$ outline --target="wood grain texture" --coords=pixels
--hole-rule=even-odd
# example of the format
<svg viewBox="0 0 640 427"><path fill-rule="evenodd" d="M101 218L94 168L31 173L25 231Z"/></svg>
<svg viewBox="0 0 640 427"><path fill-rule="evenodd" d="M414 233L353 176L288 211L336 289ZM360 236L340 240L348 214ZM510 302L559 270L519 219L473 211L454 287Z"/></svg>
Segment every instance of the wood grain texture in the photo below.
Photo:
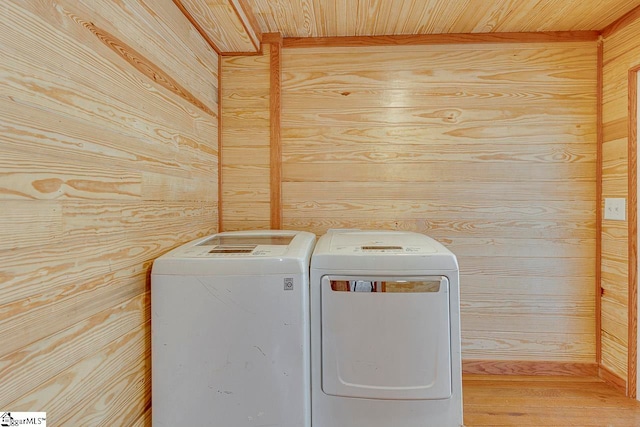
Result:
<svg viewBox="0 0 640 427"><path fill-rule="evenodd" d="M595 214L596 220L596 240L595 245L596 249L595 256L596 264L595 297L595 318L596 328L595 332L596 342L596 362L600 367L602 358L602 339L601 335L602 327L602 310L601 305L602 285L602 228L603 206L602 186L603 176L603 105L604 101L603 84L603 64L604 58L602 37L600 37L597 43L597 101L596 120L597 124L596 137L597 148L596 157L596 210Z"/></svg>
<svg viewBox="0 0 640 427"><path fill-rule="evenodd" d="M603 84L604 90L603 113L603 181L602 185L603 197L624 197L630 207L635 196L630 185L631 173L630 169L633 158L629 155L631 136L628 126L630 112L629 99L629 71L640 66L640 42L637 37L640 26L640 20L635 12L624 20L624 25L615 25L605 33L603 59ZM604 291L602 311L603 320L602 331L602 367L624 380L629 387L632 368L630 358L634 356L630 346L629 335L633 325L630 321L633 308L630 298L633 291L630 281L635 279L630 272L633 262L630 258L634 253L629 250L633 237L633 230L630 224L631 218L628 214L626 222L602 220L602 287ZM610 329L604 325L604 319L616 319L616 322L609 322Z"/></svg>
<svg viewBox="0 0 640 427"><path fill-rule="evenodd" d="M44 0L37 2L7 1L0 4L0 163L0 394L0 405L17 410L45 410L52 425L129 425L147 420L150 403L150 339L149 274L153 259L181 243L217 231L218 199L218 57L170 0L106 2Z"/></svg>
<svg viewBox="0 0 640 427"><path fill-rule="evenodd" d="M271 50L276 49L270 44L265 44L260 55L241 57L222 57L221 72L222 101L221 105L222 141L222 157L225 161L221 169L222 231L254 229L268 229L277 224L273 223L271 206L277 183L272 182L272 139L274 130L271 126L272 96L270 89L272 82L271 68L272 64Z"/></svg>
<svg viewBox="0 0 640 427"><path fill-rule="evenodd" d="M543 31L536 32L507 32L485 33L464 33L401 35L347 36L349 37L288 37L284 39L284 47L290 48L313 47L351 47L384 46L429 45L496 43L532 43L566 41L593 41L597 39L598 31Z"/></svg>
<svg viewBox="0 0 640 427"><path fill-rule="evenodd" d="M96 4L90 0L83 0L65 7L66 13L82 21L81 17L92 16L89 22L79 22L91 31L112 49L132 63L143 73L149 74L153 80L172 91L177 91L205 109L217 103L217 93L210 90L211 81L217 79L216 59L207 44L196 32L186 19L175 19L175 5L170 1L153 2L146 0L131 2L124 7L119 7L111 2ZM116 34L130 34L127 45L123 47ZM156 35L143 31L150 26L158 27ZM168 43L173 45L177 48L170 52L163 46ZM110 16L112 19L101 19L100 16ZM162 64L161 68L154 64Z"/></svg>
<svg viewBox="0 0 640 427"><path fill-rule="evenodd" d="M251 7L246 0L233 0L232 3L236 9L243 22L243 26L247 27L247 32L253 32L258 40L262 40L264 43L264 35L261 30L259 24L255 15Z"/></svg>
<svg viewBox="0 0 640 427"><path fill-rule="evenodd" d="M93 26L95 30L103 30L111 35L120 34L130 34L127 41L127 48L137 51L141 57L147 59L147 65L162 64L162 68L155 68L160 72L173 79L181 86L188 89L195 97L208 105L217 104L217 93L210 90L211 80L217 78L216 56L211 54L211 49L185 18L175 18L175 5L170 1L153 1L143 0L127 3L123 8L112 2L104 2L96 4L90 0L81 0L76 2L58 6L68 15L78 20L90 15L92 19L84 25ZM169 51L163 46L168 43L174 45L177 49ZM150 27L156 28L155 32L144 31ZM131 60L137 60L133 55L129 55ZM103 19L107 15L112 19ZM116 44L112 48L118 48Z"/></svg>
<svg viewBox="0 0 640 427"><path fill-rule="evenodd" d="M595 360L595 326L596 162L597 42L555 42L430 46L391 46L287 48L286 38L282 54L283 227L323 233L330 228L375 228L419 231L444 242L458 257L461 270L461 293L463 354L466 359L594 364Z"/></svg>
<svg viewBox="0 0 640 427"><path fill-rule="evenodd" d="M248 34L257 50L260 50L260 41L262 37L262 33L259 27L259 25L253 11L245 0L229 0L229 1L237 16L240 20L245 30L246 34Z"/></svg>
<svg viewBox="0 0 640 427"><path fill-rule="evenodd" d="M223 192L222 187L222 133L219 129L217 137L218 158L217 179L217 192L218 210L217 219L218 231L223 229L222 197ZM222 57L218 55L218 78L217 85L220 98L222 97L221 92L222 94ZM219 116L218 124L221 128L222 116L222 100L218 104L218 118Z"/></svg>
<svg viewBox="0 0 640 427"><path fill-rule="evenodd" d="M273 41L270 45L269 51L270 55L270 103L269 107L270 117L270 185L271 191L270 200L271 204L270 209L270 227L273 229L280 229L282 225L282 152L281 129L281 91L282 69L281 53L282 43L277 38L271 37Z"/></svg>
<svg viewBox="0 0 640 427"><path fill-rule="evenodd" d="M594 363L572 363L550 362L532 362L510 361L470 360L464 360L462 364L463 375L467 375L471 374L476 375L525 375L529 376L536 375L577 377L584 376L598 376L598 366Z"/></svg>
<svg viewBox="0 0 640 427"><path fill-rule="evenodd" d="M608 37L625 27L625 26L634 24L636 20L640 19L640 6L637 6L610 24L601 31L603 37Z"/></svg>
<svg viewBox="0 0 640 427"><path fill-rule="evenodd" d="M468 427L481 426L533 426L537 427L552 426L573 426L596 427L609 426L632 427L640 424L640 402L627 398L620 391L596 376L526 376L476 375L468 374L463 376L464 414L464 425Z"/></svg>
<svg viewBox="0 0 640 427"><path fill-rule="evenodd" d="M174 4L191 24L193 27L213 50L220 56L221 52L219 48L216 44L210 37L206 30L202 26L199 22L203 19L196 19L192 13L188 10L180 0L173 0Z"/></svg>
<svg viewBox="0 0 640 427"><path fill-rule="evenodd" d="M601 378L622 394L625 395L627 394L627 379L623 378L603 367L599 367L599 377Z"/></svg>
<svg viewBox="0 0 640 427"><path fill-rule="evenodd" d="M157 68L138 52L124 45L122 41L118 40L117 37L97 27L91 22L83 22L78 22L85 27L107 46L135 67L140 72L146 75L157 82L162 86L188 101L212 116L216 118L216 113L205 104L192 95L188 90L183 87L170 76L166 74L160 69Z"/></svg>
<svg viewBox="0 0 640 427"><path fill-rule="evenodd" d="M399 0L392 3L372 0L341 0L328 3L309 0L245 0L251 7L263 32L280 32L286 38L370 36L432 34L445 34L525 32L600 30L613 22L638 5L636 1L629 0L583 1L579 0L547 1L484 0L472 3L472 8L466 0Z"/></svg>
<svg viewBox="0 0 640 427"><path fill-rule="evenodd" d="M37 388L42 381L63 372L94 352L96 348L102 348L110 342L129 331L138 328L148 319L149 299L147 293L142 293L118 305L113 306L54 334L5 355L0 362L0 375L8 380L1 384L0 394L3 399L0 403L4 406L8 404L12 396L19 396Z"/></svg>
<svg viewBox="0 0 640 427"><path fill-rule="evenodd" d="M628 299L629 303L628 316L628 373L627 377L628 385L628 395L633 398L637 397L638 333L638 213L638 174L637 151L638 147L637 140L638 118L638 72L640 72L640 65L628 70L629 104L628 136L629 136L628 160L629 166L628 182L629 196L627 206L627 215L629 227L628 255L629 259L629 294Z"/></svg>
<svg viewBox="0 0 640 427"><path fill-rule="evenodd" d="M253 29L245 12L237 0L174 0L180 4L197 25L206 35L221 54L230 53L254 53L259 51L259 37Z"/></svg>
<svg viewBox="0 0 640 427"><path fill-rule="evenodd" d="M46 408L52 414L50 418L55 424L62 425L66 422L70 422L75 425L84 424L83 418L87 425L99 425L96 419L91 416L80 417L76 416L77 412L92 407L91 414L99 413L104 406L100 401L102 392L109 389L110 385L117 383L120 375L126 376L131 369L136 369L144 358L147 342L147 325L133 330L115 340L62 373L48 380L39 386L38 394L27 394L9 403L8 406L14 408L18 411L27 411L33 408ZM110 416L108 409L100 418ZM120 408L113 407L114 416Z"/></svg>
<svg viewBox="0 0 640 427"><path fill-rule="evenodd" d="M131 423L131 427L148 427L152 425L152 418L151 420L152 413L151 406L148 406L145 410L143 414L132 424Z"/></svg>

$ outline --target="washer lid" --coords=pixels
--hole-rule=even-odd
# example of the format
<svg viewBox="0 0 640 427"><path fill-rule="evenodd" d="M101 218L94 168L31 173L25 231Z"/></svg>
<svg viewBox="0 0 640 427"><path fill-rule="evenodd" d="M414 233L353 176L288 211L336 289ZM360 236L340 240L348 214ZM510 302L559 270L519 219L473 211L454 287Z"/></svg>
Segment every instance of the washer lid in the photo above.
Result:
<svg viewBox="0 0 640 427"><path fill-rule="evenodd" d="M221 256L280 256L286 253L289 245L294 238L296 234L256 234L220 233L196 245L189 249L191 255L208 257Z"/></svg>
<svg viewBox="0 0 640 427"><path fill-rule="evenodd" d="M268 230L262 231L250 231L226 232L209 236L189 242L161 256L154 261L152 274L185 275L228 274L234 275L247 274L275 274L308 270L309 260L315 241L315 235L307 232L293 231Z"/></svg>

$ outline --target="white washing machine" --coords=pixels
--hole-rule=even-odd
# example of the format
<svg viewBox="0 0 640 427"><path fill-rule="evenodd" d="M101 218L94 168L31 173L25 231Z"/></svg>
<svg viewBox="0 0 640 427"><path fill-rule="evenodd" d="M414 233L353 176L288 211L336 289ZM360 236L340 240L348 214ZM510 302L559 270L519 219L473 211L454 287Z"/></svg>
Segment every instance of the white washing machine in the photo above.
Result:
<svg viewBox="0 0 640 427"><path fill-rule="evenodd" d="M153 265L151 281L152 339L152 417L154 426L170 426L187 425L237 427L262 426L303 427L310 425L308 273L310 258L315 242L315 235L305 232L283 231L223 232L188 243L158 258Z"/></svg>
<svg viewBox="0 0 640 427"><path fill-rule="evenodd" d="M418 233L393 231L343 231L335 230L319 238L312 257L310 283L311 321L311 391L313 427L459 427L463 424L462 403L460 325L459 318L459 273L456 256L435 240Z"/></svg>

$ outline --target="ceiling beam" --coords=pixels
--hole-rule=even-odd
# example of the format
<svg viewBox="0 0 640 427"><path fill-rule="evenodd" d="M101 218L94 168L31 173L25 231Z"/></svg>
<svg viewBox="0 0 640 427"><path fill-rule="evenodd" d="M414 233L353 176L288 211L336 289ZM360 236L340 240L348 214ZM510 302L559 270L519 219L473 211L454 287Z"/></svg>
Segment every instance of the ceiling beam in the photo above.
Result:
<svg viewBox="0 0 640 427"><path fill-rule="evenodd" d="M407 35L383 36L328 37L312 38L283 38L283 47L345 47L399 45L459 44L476 43L515 43L558 42L562 41L567 42L597 41L600 33L596 31L569 31L565 32L533 32L511 33L487 33L453 34Z"/></svg>

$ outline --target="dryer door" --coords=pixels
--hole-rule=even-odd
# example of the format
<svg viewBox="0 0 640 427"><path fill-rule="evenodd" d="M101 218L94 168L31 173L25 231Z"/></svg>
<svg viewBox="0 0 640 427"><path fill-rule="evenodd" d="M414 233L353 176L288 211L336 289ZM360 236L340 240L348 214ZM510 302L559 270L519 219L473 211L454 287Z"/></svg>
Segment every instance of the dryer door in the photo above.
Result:
<svg viewBox="0 0 640 427"><path fill-rule="evenodd" d="M445 276L427 277L380 277L324 276L321 283L322 346L322 389L325 394L338 396L380 399L447 399L452 395L451 378L450 326L449 311L449 281Z"/></svg>

